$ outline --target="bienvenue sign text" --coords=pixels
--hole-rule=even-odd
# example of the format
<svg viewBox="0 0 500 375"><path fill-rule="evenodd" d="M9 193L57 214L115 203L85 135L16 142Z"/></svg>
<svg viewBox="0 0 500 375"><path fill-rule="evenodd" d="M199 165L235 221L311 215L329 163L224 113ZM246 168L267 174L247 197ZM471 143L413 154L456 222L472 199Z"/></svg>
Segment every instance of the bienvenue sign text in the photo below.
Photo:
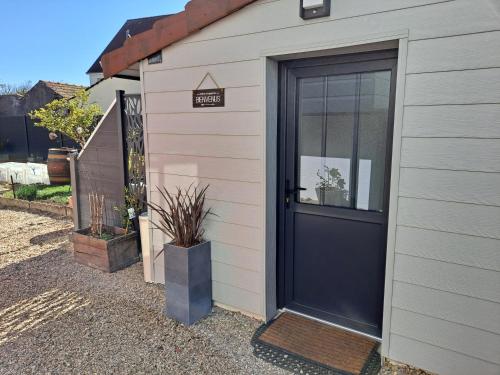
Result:
<svg viewBox="0 0 500 375"><path fill-rule="evenodd" d="M215 89L211 89L193 90L193 108L218 107L225 107L225 92L224 88L219 88Z"/></svg>

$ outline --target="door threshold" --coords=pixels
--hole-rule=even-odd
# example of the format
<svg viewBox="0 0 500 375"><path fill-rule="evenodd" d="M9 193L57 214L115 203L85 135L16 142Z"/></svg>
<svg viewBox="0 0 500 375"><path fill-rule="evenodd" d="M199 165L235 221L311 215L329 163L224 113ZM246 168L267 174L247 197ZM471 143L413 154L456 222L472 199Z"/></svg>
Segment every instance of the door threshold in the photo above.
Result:
<svg viewBox="0 0 500 375"><path fill-rule="evenodd" d="M286 312L300 316L309 319L319 322L326 325L335 327L345 331L357 334L371 339L377 342L382 343L382 338L375 336L362 332L349 328L324 320L299 312L286 308L282 308L278 310L278 315L284 312Z"/></svg>

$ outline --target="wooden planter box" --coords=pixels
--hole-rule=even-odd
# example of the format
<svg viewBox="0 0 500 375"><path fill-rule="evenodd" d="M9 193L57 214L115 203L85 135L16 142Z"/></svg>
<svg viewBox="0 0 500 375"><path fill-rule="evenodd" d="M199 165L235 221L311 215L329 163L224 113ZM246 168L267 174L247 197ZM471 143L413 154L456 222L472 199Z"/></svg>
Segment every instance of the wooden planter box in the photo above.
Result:
<svg viewBox="0 0 500 375"><path fill-rule="evenodd" d="M136 232L130 232L126 235L124 229L115 227L107 227L107 231L114 233L119 236L108 241L95 238L89 235L90 228L74 231L72 240L74 245L74 258L78 263L110 273L123 269L137 262L139 258L137 243L137 236Z"/></svg>

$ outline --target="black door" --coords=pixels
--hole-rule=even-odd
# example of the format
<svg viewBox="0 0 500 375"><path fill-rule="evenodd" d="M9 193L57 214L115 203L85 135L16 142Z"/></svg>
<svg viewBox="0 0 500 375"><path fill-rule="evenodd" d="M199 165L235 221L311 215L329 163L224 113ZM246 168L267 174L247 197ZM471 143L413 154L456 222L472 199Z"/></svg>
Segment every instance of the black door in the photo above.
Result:
<svg viewBox="0 0 500 375"><path fill-rule="evenodd" d="M293 61L281 64L280 159L280 176L279 271L279 304L283 307L369 334L380 337L382 322L390 172L397 51L385 51L374 54L346 55L336 58Z"/></svg>

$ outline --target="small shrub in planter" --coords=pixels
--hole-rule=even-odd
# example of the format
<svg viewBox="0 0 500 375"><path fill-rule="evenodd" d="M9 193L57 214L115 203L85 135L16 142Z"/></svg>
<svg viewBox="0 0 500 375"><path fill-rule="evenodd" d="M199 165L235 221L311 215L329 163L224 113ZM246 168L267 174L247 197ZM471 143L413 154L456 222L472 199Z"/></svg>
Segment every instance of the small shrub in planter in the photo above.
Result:
<svg viewBox="0 0 500 375"><path fill-rule="evenodd" d="M129 231L126 229L108 226L103 223L105 201L104 196L92 192L89 196L89 202L91 217L91 223L90 227L75 231L73 234L72 239L74 246L74 258L78 263L107 272L114 272L127 267L137 262L139 258L137 243L137 233Z"/></svg>
<svg viewBox="0 0 500 375"><path fill-rule="evenodd" d="M154 203L147 204L160 218L159 223L152 224L166 234L172 241L164 245L163 250L165 265L166 315L188 325L193 324L211 312L212 304L211 255L211 247L210 242L204 239L203 223L210 211L204 209L205 197L208 186L201 189L190 187L183 192L179 187L174 195L170 194L165 188L157 188L166 204L166 208Z"/></svg>
<svg viewBox="0 0 500 375"><path fill-rule="evenodd" d="M34 201L36 199L37 195L37 186L35 185L20 185L16 190L16 197L19 199L30 201Z"/></svg>

